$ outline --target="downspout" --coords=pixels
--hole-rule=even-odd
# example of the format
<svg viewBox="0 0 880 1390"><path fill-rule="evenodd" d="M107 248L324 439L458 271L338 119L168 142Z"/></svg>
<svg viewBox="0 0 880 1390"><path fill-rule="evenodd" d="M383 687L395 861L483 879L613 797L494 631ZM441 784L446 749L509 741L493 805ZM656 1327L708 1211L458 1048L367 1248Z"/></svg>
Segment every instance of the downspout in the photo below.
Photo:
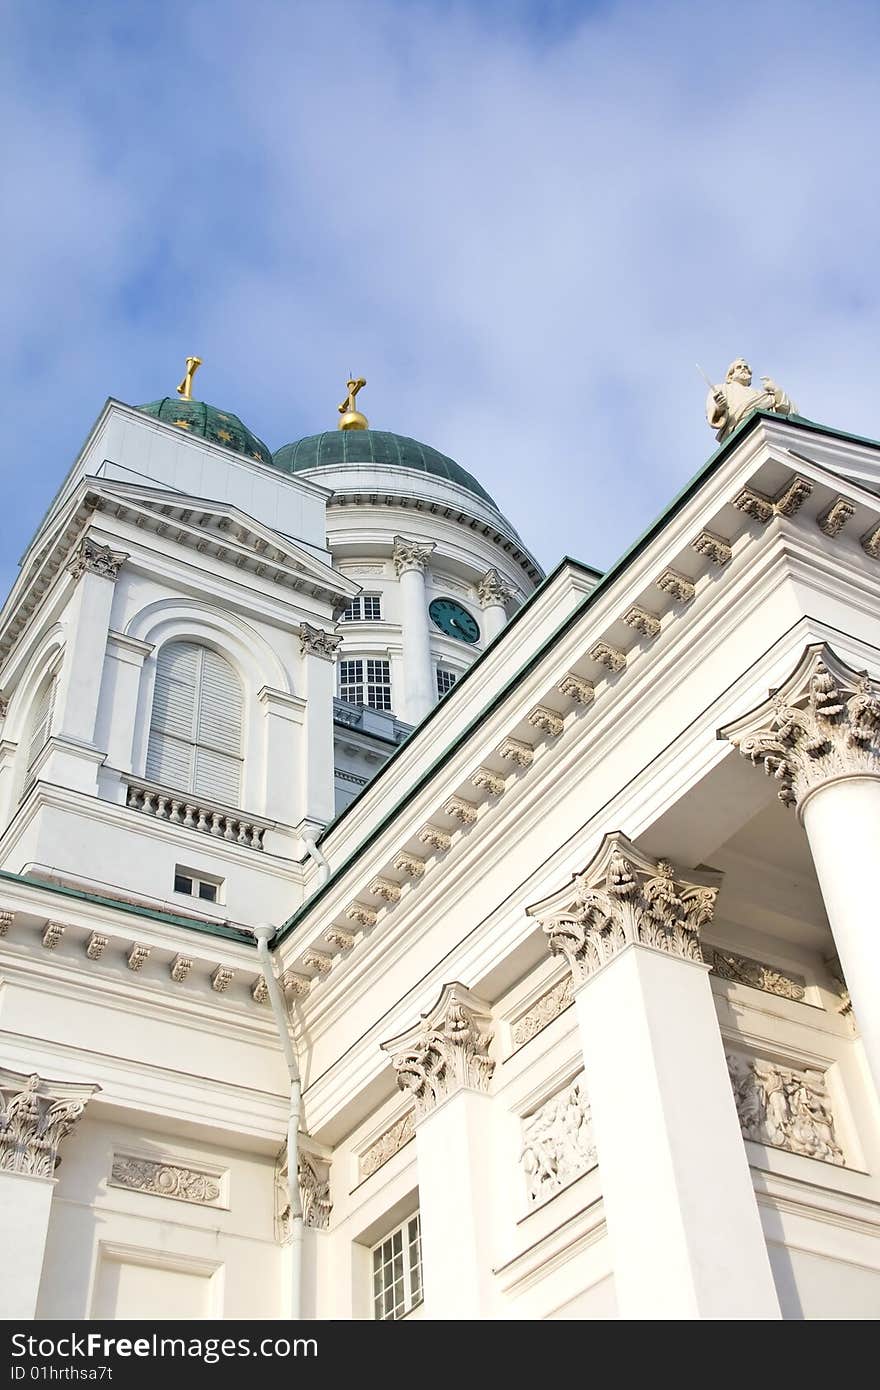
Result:
<svg viewBox="0 0 880 1390"><path fill-rule="evenodd" d="M275 973L273 958L267 942L274 933L274 928L266 923L261 923L253 928L260 960L290 1082L289 1108L287 1130L287 1181L290 1215L290 1320L297 1321L302 1320L302 1288L304 1225L302 1204L298 1177L299 1161L299 1131L302 1108L301 1081L297 1057L290 1031L287 1012L281 988Z"/></svg>
<svg viewBox="0 0 880 1390"><path fill-rule="evenodd" d="M310 837L304 834L303 839L309 857L318 865L321 875L319 886L324 884L329 878L331 873L331 866L322 852L318 847L314 837Z"/></svg>

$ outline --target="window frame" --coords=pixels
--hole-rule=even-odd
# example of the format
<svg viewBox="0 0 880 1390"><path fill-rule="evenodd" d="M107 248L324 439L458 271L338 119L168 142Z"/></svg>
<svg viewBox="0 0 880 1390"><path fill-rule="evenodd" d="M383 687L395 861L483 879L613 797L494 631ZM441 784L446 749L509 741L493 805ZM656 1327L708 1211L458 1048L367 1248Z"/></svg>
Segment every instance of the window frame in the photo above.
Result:
<svg viewBox="0 0 880 1390"><path fill-rule="evenodd" d="M345 656L340 658L338 666L338 698L344 702L359 705L385 713L393 713L393 690L391 674L391 662L387 657L365 656ZM370 679L370 666L384 668L384 678ZM356 679L346 679L345 668L360 667L359 674ZM388 703L375 703L375 694L379 691L384 692ZM346 686L349 691L360 692L353 697L351 693L345 693ZM374 692L373 699L369 698L371 691Z"/></svg>
<svg viewBox="0 0 880 1390"><path fill-rule="evenodd" d="M461 673L446 666L442 666L438 664L435 668L435 683L437 698L441 699L451 691L457 684L461 677ZM445 690L441 690L441 677L449 678L449 683Z"/></svg>
<svg viewBox="0 0 880 1390"><path fill-rule="evenodd" d="M382 594L378 592L366 592L353 597L340 617L340 622L383 622L382 605ZM378 611L369 613L365 611L367 603L374 606Z"/></svg>
<svg viewBox="0 0 880 1390"><path fill-rule="evenodd" d="M370 1248L370 1268L373 1320L399 1320L409 1315L424 1303L424 1276L422 1254L420 1212L417 1208ZM400 1276L394 1278L394 1265L397 1254L400 1260ZM394 1246L395 1237L400 1237L400 1250L396 1253ZM391 1276L390 1284L383 1276L387 1269ZM401 1284L401 1299L397 1298L395 1290ZM392 1298L389 1305L388 1298L390 1292ZM414 1236L410 1229L415 1226Z"/></svg>
<svg viewBox="0 0 880 1390"><path fill-rule="evenodd" d="M226 881L221 877L199 870L195 870L180 864L175 864L173 878L173 890L175 894L191 898L200 903L206 903L216 906L223 902L223 889ZM178 879L188 879L191 884L190 890L177 888ZM201 892L202 886L214 889L214 897L203 896Z"/></svg>

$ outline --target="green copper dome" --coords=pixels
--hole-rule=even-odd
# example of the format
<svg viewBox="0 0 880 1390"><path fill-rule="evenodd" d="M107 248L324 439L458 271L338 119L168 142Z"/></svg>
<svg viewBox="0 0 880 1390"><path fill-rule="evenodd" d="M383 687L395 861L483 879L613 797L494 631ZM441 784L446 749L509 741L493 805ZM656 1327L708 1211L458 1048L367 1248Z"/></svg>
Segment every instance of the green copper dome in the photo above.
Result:
<svg viewBox="0 0 880 1390"><path fill-rule="evenodd" d="M337 430L307 437L284 446L273 455L274 466L285 473L292 474L323 468L336 468L354 465L394 466L433 476L455 484L497 509L493 499L470 474L453 460L431 447L408 437L385 431L369 429Z"/></svg>
<svg viewBox="0 0 880 1390"><path fill-rule="evenodd" d="M206 403L178 396L165 398L137 407L144 413L165 423L174 425L192 436L199 436L213 443L226 447L265 464L272 465L272 455L268 447L247 428L238 417Z"/></svg>

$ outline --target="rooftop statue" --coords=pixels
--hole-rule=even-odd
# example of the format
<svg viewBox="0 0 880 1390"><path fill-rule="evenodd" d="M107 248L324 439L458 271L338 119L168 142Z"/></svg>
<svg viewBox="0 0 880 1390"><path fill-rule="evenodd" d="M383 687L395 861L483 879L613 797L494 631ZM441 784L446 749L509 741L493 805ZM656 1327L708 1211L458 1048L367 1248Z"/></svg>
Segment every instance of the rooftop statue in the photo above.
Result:
<svg viewBox="0 0 880 1390"><path fill-rule="evenodd" d="M708 423L716 432L716 437L720 442L727 438L752 411L758 409L783 415L798 414L797 407L781 388L769 377L761 377L762 389L752 387L752 370L744 358L733 361L727 370L724 385L711 385L706 406Z"/></svg>

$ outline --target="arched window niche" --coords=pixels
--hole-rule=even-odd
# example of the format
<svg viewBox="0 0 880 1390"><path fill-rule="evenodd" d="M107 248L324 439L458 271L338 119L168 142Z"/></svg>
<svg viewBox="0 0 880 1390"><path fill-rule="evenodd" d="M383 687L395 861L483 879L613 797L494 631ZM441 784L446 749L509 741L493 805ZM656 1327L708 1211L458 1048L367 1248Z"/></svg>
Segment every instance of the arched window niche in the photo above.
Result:
<svg viewBox="0 0 880 1390"><path fill-rule="evenodd" d="M240 678L230 662L211 647L193 640L175 640L167 642L158 652L146 760L146 776L152 782L231 805L241 804L243 760L242 746L243 692Z"/></svg>

